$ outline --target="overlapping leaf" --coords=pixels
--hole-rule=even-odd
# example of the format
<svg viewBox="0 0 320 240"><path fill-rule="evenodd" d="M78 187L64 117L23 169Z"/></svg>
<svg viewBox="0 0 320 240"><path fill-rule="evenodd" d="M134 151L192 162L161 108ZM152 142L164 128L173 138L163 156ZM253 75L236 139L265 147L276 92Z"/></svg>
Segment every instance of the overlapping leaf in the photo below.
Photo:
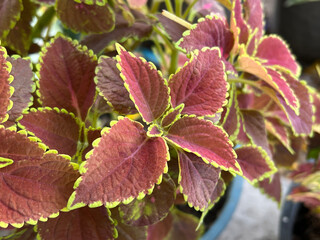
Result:
<svg viewBox="0 0 320 240"><path fill-rule="evenodd" d="M84 208L77 209L69 212L61 212L58 218L50 219L46 222L39 222L37 228L37 232L41 239L53 240L54 239L82 240L88 240L113 239L116 234L114 225L110 218L107 210L105 207L93 208L84 207Z"/></svg>
<svg viewBox="0 0 320 240"><path fill-rule="evenodd" d="M246 21L253 31L255 31L257 29L256 37L258 40L263 36L264 32L264 15L263 11L262 2L261 1L251 0L248 0L244 1L243 5L245 13L245 19Z"/></svg>
<svg viewBox="0 0 320 240"><path fill-rule="evenodd" d="M77 151L77 145L80 138L80 125L79 120L75 118L73 114L71 114L64 110L54 109L44 108L46 109L37 109L39 110L32 109L29 113L24 115L22 119L19 122L27 131L33 134L41 140L45 144L51 149L56 149L61 154L67 154L72 157Z"/></svg>
<svg viewBox="0 0 320 240"><path fill-rule="evenodd" d="M0 219L0 225L6 227L9 223L19 227L25 222L35 223L38 219L44 219L57 213L61 209L66 207L68 199L73 190L72 187L74 182L79 176L78 172L74 170L70 163L70 161L56 154L48 152L44 154L44 150L38 146L37 142L32 142L24 135L1 128L0 131L0 155L1 157L13 160L13 164L0 169L0 197L1 201L0 210L1 214Z"/></svg>
<svg viewBox="0 0 320 240"><path fill-rule="evenodd" d="M41 63L39 72L40 74L39 88L40 98L44 106L63 108L73 113L78 117L84 120L87 114L89 107L92 105L95 93L95 86L94 82L95 70L97 63L96 57L84 47L82 47L76 42L61 36L57 36L42 52Z"/></svg>
<svg viewBox="0 0 320 240"><path fill-rule="evenodd" d="M131 99L133 100L135 104L137 109L140 113L145 121L148 123L159 118L164 112L167 108L169 103L169 90L164 79L163 79L161 75L151 63L147 63L144 59L135 57L133 54L131 54L118 45L117 49L119 54L117 57L120 69L121 75L130 94Z"/></svg>
<svg viewBox="0 0 320 240"><path fill-rule="evenodd" d="M13 78L10 74L12 67L12 65L6 60L7 54L5 48L4 48L0 46L0 123L6 121L8 117L7 112L10 108L10 103L11 105L10 98L9 100L11 94L10 91L10 83L13 79Z"/></svg>
<svg viewBox="0 0 320 240"><path fill-rule="evenodd" d="M227 134L219 127L214 125L210 122L205 120L193 117L183 117L175 122L170 128L166 137L169 141L175 144L189 152L194 153L199 156L205 161L210 163L216 167L218 167L224 170L229 170L233 172L239 172L239 165L235 159L236 155L232 148L232 143L228 139Z"/></svg>
<svg viewBox="0 0 320 240"><path fill-rule="evenodd" d="M215 15L213 17L212 15L200 20L192 29L184 34L185 35L178 43L181 48L185 49L189 52L195 49L199 49L200 50L204 47L216 47L220 48L223 57L227 58L233 46L234 42L233 34L229 29L228 25L225 19Z"/></svg>
<svg viewBox="0 0 320 240"><path fill-rule="evenodd" d="M8 34L9 30L13 28L19 19L23 8L22 1L20 0L12 0L8 1L1 1L0 4L0 38L4 38Z"/></svg>
<svg viewBox="0 0 320 240"><path fill-rule="evenodd" d="M132 121L126 118L120 120L103 134L98 144L94 144L95 148L83 167L82 165L80 171L83 175L75 184L76 189L69 201L69 207L75 208L80 207L86 204L90 206L98 206L105 204L108 206L114 206L121 202L129 202L137 197L142 198L161 178L162 174L166 171L168 154L166 144L163 139L158 137L150 138L147 136L143 127L140 123Z"/></svg>
<svg viewBox="0 0 320 240"><path fill-rule="evenodd" d="M165 218L161 221L148 227L148 236L147 240L163 240L167 236L171 229L173 220L173 217L171 213L169 213L166 218Z"/></svg>
<svg viewBox="0 0 320 240"><path fill-rule="evenodd" d="M98 88L102 95L103 95L116 111L122 114L132 114L137 112L137 111L133 102L130 98L127 90L124 85L124 82L120 76L120 71L117 69L116 62L117 61L111 58L101 57L99 60L97 71L96 78L95 80Z"/></svg>
<svg viewBox="0 0 320 240"><path fill-rule="evenodd" d="M281 188L280 175L281 174L277 173L272 176L271 175L271 180L269 179L265 179L257 183L258 188L269 197L274 200L278 203L280 204L281 200Z"/></svg>
<svg viewBox="0 0 320 240"><path fill-rule="evenodd" d="M237 160L239 163L244 177L251 183L255 183L256 181L260 181L265 178L269 177L277 171L273 162L264 150L260 147L252 146L248 145L240 148L236 149L237 156Z"/></svg>
<svg viewBox="0 0 320 240"><path fill-rule="evenodd" d="M165 16L162 14L158 14L157 16L160 22L164 28L166 32L170 37L172 40L176 42L182 38L184 32L188 30L188 28L174 21L166 16Z"/></svg>
<svg viewBox="0 0 320 240"><path fill-rule="evenodd" d="M183 103L185 105L182 111L183 114L194 114L199 116L203 116L207 115L212 116L216 113L222 111L222 106L226 105L226 98L228 87L226 80L224 65L221 59L219 50L215 48L211 49L204 49L197 52L187 64L176 73L170 77L169 84L172 107L175 107Z"/></svg>
<svg viewBox="0 0 320 240"><path fill-rule="evenodd" d="M164 127L168 127L174 123L175 121L179 119L181 115L181 111L183 110L184 106L184 104L180 104L175 108L173 108L167 111L164 115L161 121L161 126Z"/></svg>
<svg viewBox="0 0 320 240"><path fill-rule="evenodd" d="M87 33L99 33L111 31L114 27L115 20L113 11L111 9L108 4L101 5L97 3L93 3L89 5L85 3L81 0L80 2L75 0L66 1L62 0L57 0L56 5L57 15L63 23L67 25L71 29L75 31Z"/></svg>
<svg viewBox="0 0 320 240"><path fill-rule="evenodd" d="M212 203L216 200L215 191L220 175L221 170L215 167L204 162L201 158L197 156L192 153L188 153L183 151L179 151L179 160L180 172L179 177L182 194L183 193L186 197L187 202L196 209L205 210Z"/></svg>

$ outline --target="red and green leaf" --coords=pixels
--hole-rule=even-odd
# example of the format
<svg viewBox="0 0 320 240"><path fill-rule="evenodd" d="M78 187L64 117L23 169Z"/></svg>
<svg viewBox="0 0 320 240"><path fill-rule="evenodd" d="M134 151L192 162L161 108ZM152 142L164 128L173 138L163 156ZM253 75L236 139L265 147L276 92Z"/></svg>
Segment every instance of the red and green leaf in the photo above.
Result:
<svg viewBox="0 0 320 240"><path fill-rule="evenodd" d="M134 102L143 119L148 123L152 122L162 116L162 115L168 107L169 101L169 90L165 80L162 78L161 73L156 70L155 66L151 63L146 62L143 58L139 58L128 52L124 48L117 44L117 49L119 54L117 58L121 75L130 94L130 97Z"/></svg>
<svg viewBox="0 0 320 240"><path fill-rule="evenodd" d="M261 181L256 184L257 186L260 190L262 192L275 201L279 204L280 204L281 200L281 188L280 175L279 173L275 173L274 175L270 177L270 179L268 178Z"/></svg>
<svg viewBox="0 0 320 240"><path fill-rule="evenodd" d="M175 122L170 128L167 133L166 138L170 142L180 147L189 152L191 152L202 158L204 161L222 169L233 172L238 173L240 172L239 165L236 160L236 155L232 147L232 144L228 138L228 135L220 127L213 125L212 122L201 119L194 117L183 117Z"/></svg>
<svg viewBox="0 0 320 240"><path fill-rule="evenodd" d="M300 67L293 56L285 42L279 37L274 35L270 35L262 38L258 46L256 56L257 57L262 59L265 66L272 66L279 69L287 69L294 73L297 77L300 73Z"/></svg>
<svg viewBox="0 0 320 240"><path fill-rule="evenodd" d="M189 29L185 26L181 24L180 24L166 16L162 14L157 14L157 17L159 21L164 28L166 32L172 40L176 42L178 41L183 37L183 33Z"/></svg>
<svg viewBox="0 0 320 240"><path fill-rule="evenodd" d="M35 135L38 138L51 149L56 149L61 154L66 154L72 157L77 151L78 142L80 138L80 134L81 124L79 120L72 114L64 110L45 108L43 109L37 109L39 110L32 109L29 113L24 115L22 119L19 122L20 125L30 133Z"/></svg>
<svg viewBox="0 0 320 240"><path fill-rule="evenodd" d="M12 106L12 102L10 100L11 93L12 91L9 84L13 81L13 77L10 73L12 69L12 66L10 62L6 60L7 56L7 52L6 52L5 48L4 48L0 46L0 123L5 122L8 118L8 113L7 115L8 109L9 111Z"/></svg>
<svg viewBox="0 0 320 240"><path fill-rule="evenodd" d="M180 169L179 178L179 182L181 190L190 206L202 211L206 209L216 200L215 191L220 175L221 170L220 169L206 163L199 157L192 153L188 153L183 151L179 151L179 165Z"/></svg>
<svg viewBox="0 0 320 240"><path fill-rule="evenodd" d="M93 149L93 142L97 139L101 137L101 129L96 129L88 128L90 129L85 129L86 134L85 134L87 137L87 142L88 144L86 148L84 150L83 148L82 157L82 161L86 160L85 155Z"/></svg>
<svg viewBox="0 0 320 240"><path fill-rule="evenodd" d="M0 4L0 39L3 39L8 33L15 25L20 18L21 12L23 8L22 1L20 0L12 0L8 1L1 1Z"/></svg>
<svg viewBox="0 0 320 240"><path fill-rule="evenodd" d="M258 41L264 34L264 15L263 11L262 2L261 1L251 0L245 0L243 4L244 9L245 13L245 20L254 32L256 29L257 33L255 34Z"/></svg>
<svg viewBox="0 0 320 240"><path fill-rule="evenodd" d="M312 103L315 109L314 114L314 119L313 130L320 134L320 94L314 89L310 87L309 88L309 92L311 93L313 100L313 102Z"/></svg>
<svg viewBox="0 0 320 240"><path fill-rule="evenodd" d="M160 221L166 217L169 213L170 209L173 205L175 198L176 187L173 181L170 177L165 175L161 184L160 185L156 185L151 195L147 195L144 199L140 200L135 200L127 205L123 204L119 206L120 215L123 222L126 224L134 226L146 226L154 224Z"/></svg>
<svg viewBox="0 0 320 240"><path fill-rule="evenodd" d="M248 145L236 149L237 156L238 156L237 160L240 166L243 173L243 177L247 179L252 184L263 179L268 178L277 171L277 170L273 162L268 155L267 152L260 147Z"/></svg>
<svg viewBox="0 0 320 240"><path fill-rule="evenodd" d="M162 120L161 121L161 126L165 128L170 126L171 125L177 120L180 118L182 110L183 110L184 106L184 104L181 104L177 106L177 107L169 109L163 116Z"/></svg>
<svg viewBox="0 0 320 240"><path fill-rule="evenodd" d="M84 208L77 209L69 212L61 212L57 218L50 219L46 222L39 222L37 226L37 232L41 239L57 239L80 240L89 240L112 239L116 236L115 227L113 222L109 216L108 211L105 207L93 208L84 207Z"/></svg>
<svg viewBox="0 0 320 240"><path fill-rule="evenodd" d="M6 228L8 229L3 230L6 231L8 234L3 235L3 231L2 232L0 227L0 235L3 237L0 237L1 240L32 240L36 239L37 234L34 229L35 227L35 226L27 224L26 223L23 227L19 228L9 229L10 227Z"/></svg>
<svg viewBox="0 0 320 240"><path fill-rule="evenodd" d="M73 190L72 187L75 181L79 176L78 172L73 168L69 160L51 152L44 153L44 151L37 143L30 140L24 135L1 128L0 133L1 138L0 151L0 157L13 160L12 164L0 169L0 197L1 201L0 210L2 213L0 217L0 225L5 228L9 224L16 226L22 226L24 222L35 224L39 219L44 220L49 217L57 216L58 211L66 207L68 199Z"/></svg>
<svg viewBox="0 0 320 240"><path fill-rule="evenodd" d="M124 85L124 82L120 76L120 72L115 64L117 63L115 59L104 57L100 57L98 65L96 72L96 77L95 79L98 89L104 98L111 104L115 111L119 112L121 114L132 114L137 113L134 102L130 98L127 90Z"/></svg>
<svg viewBox="0 0 320 240"><path fill-rule="evenodd" d="M39 85L40 99L44 106L63 108L70 112L72 112L78 117L84 120L86 117L88 110L93 103L95 92L95 82L94 84L95 68L97 65L97 60L93 53L80 45L76 42L59 35L41 52L40 67L39 73L40 77Z"/></svg>
<svg viewBox="0 0 320 240"><path fill-rule="evenodd" d="M75 185L76 189L69 201L69 208L77 208L86 205L93 207L101 206L102 204L106 204L106 206L113 207L117 205L121 202L127 203L131 202L134 198L142 199L148 192L152 191L155 184L161 180L163 173L167 171L168 150L165 141L161 138L157 137L149 138L141 124L125 118L120 120L109 129L105 129L100 140L92 145L95 146L86 163L80 167L82 177L78 179Z"/></svg>
<svg viewBox="0 0 320 240"><path fill-rule="evenodd" d="M172 107L175 107L183 103L184 107L181 114L194 114L198 116L212 116L221 111L223 106L227 103L226 99L228 87L229 87L226 78L224 65L220 56L218 48L208 49L207 48L195 53L187 64L170 77L169 84Z"/></svg>
<svg viewBox="0 0 320 240"><path fill-rule="evenodd" d="M56 0L56 7L57 15L62 22L69 28L73 30L78 32L91 33L97 33L108 32L113 30L115 23L115 19L114 14L109 5L107 4L102 5L97 3L87 4L82 0L67 0L69 1L61 0Z"/></svg>
<svg viewBox="0 0 320 240"><path fill-rule="evenodd" d="M211 15L201 19L199 21L196 25L193 25L191 30L189 30L183 34L185 36L179 40L178 45L183 49L189 52L196 49L200 50L204 47L218 47L222 53L221 55L225 58L227 58L233 46L234 42L233 34L229 29L228 23L227 23L226 19L216 15Z"/></svg>

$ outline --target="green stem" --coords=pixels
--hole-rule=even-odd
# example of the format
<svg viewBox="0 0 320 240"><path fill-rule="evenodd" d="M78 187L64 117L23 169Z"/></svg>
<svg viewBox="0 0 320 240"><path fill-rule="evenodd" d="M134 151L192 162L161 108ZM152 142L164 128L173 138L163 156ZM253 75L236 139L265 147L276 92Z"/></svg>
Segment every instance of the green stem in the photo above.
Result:
<svg viewBox="0 0 320 240"><path fill-rule="evenodd" d="M167 61L165 59L164 52L159 42L159 41L155 36L154 39L154 43L159 56L160 56L162 64L161 65L165 68L163 69L168 69Z"/></svg>
<svg viewBox="0 0 320 240"><path fill-rule="evenodd" d="M155 13L159 11L158 10L161 2L162 1L154 0L150 11L151 13Z"/></svg>
<svg viewBox="0 0 320 240"><path fill-rule="evenodd" d="M171 48L171 49L175 49L175 47L173 45L165 35L155 26L153 26L153 30L162 38L165 43L165 45Z"/></svg>
<svg viewBox="0 0 320 240"><path fill-rule="evenodd" d="M197 0L193 0L191 4L189 5L184 13L182 18L185 19L186 19L194 5L199 1Z"/></svg>
<svg viewBox="0 0 320 240"><path fill-rule="evenodd" d="M259 85L257 84L256 83L256 82L251 80L240 78L228 78L227 81L231 83L241 83L246 84L252 86L253 86L260 89Z"/></svg>
<svg viewBox="0 0 320 240"><path fill-rule="evenodd" d="M170 13L174 13L173 6L172 8L171 0L165 0L165 4L167 8L167 9Z"/></svg>
<svg viewBox="0 0 320 240"><path fill-rule="evenodd" d="M176 72L178 61L178 52L179 54L178 50L174 49L175 50L172 50L171 56L171 60L169 69L168 73L169 71L169 77L170 75L170 74L174 74Z"/></svg>
<svg viewBox="0 0 320 240"><path fill-rule="evenodd" d="M182 15L182 8L183 0L175 0L175 10L176 16L181 17Z"/></svg>
<svg viewBox="0 0 320 240"><path fill-rule="evenodd" d="M44 28L48 26L52 21L55 15L55 11L54 7L49 7L38 20L36 24L33 28L33 30L31 36L32 39L36 38L41 37L41 34Z"/></svg>

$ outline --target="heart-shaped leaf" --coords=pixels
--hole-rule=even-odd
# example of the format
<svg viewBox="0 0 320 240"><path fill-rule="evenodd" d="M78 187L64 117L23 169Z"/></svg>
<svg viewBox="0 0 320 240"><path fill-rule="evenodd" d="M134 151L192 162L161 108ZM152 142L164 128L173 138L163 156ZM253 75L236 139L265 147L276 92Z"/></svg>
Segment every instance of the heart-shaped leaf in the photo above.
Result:
<svg viewBox="0 0 320 240"><path fill-rule="evenodd" d="M30 140L24 135L15 132L0 128L0 136L1 141L0 148L0 156L4 158L13 160L12 164L0 169L0 197L1 201L0 212L0 225L5 228L9 224L16 226L21 226L26 222L35 224L37 220L44 220L51 216L56 216L57 212L66 207L67 201L73 190L72 187L75 181L79 176L78 172L72 167L70 161L52 152L48 152L44 154L44 150L39 147L37 143Z"/></svg>
<svg viewBox="0 0 320 240"><path fill-rule="evenodd" d="M37 230L38 234L42 239L46 239L48 240L53 239L84 240L88 240L113 239L116 235L113 221L110 218L107 210L105 207L93 208L84 207L84 208L77 209L69 212L61 212L57 218L50 219L46 222L39 222L37 226Z"/></svg>
<svg viewBox="0 0 320 240"><path fill-rule="evenodd" d="M160 72L158 72L153 64L147 62L143 58L139 58L128 52L124 48L117 44L117 49L119 54L117 58L121 75L130 94L131 99L133 100L135 104L137 109L140 113L145 121L149 123L161 117L164 112L168 107L169 101L169 90L167 85L165 81L162 77Z"/></svg>
<svg viewBox="0 0 320 240"><path fill-rule="evenodd" d="M202 158L205 161L211 164L216 167L229 171L239 173L239 166L236 160L236 155L232 147L232 144L228 138L228 136L220 127L213 125L212 122L197 118L193 117L183 117L175 122L170 128L166 136L167 140L189 152L191 152Z"/></svg>
<svg viewBox="0 0 320 240"><path fill-rule="evenodd" d="M44 106L63 108L70 112L72 112L78 117L84 120L86 117L88 110L93 103L95 92L95 82L94 84L95 68L97 65L97 60L93 53L86 48L81 46L76 42L68 38L59 35L52 40L52 41L42 52L42 56L40 60L40 76L39 85L40 99Z"/></svg>
<svg viewBox="0 0 320 240"><path fill-rule="evenodd" d="M85 164L80 167L80 171L82 175L75 184L76 190L70 198L69 207L73 208L77 208L87 204L90 206L95 207L105 204L110 207L114 207L121 202L129 203L135 198L141 199L146 194L151 191L154 186L161 178L163 173L167 171L168 148L165 142L162 138L156 137L148 137L143 127L140 123L132 121L126 118L120 120L109 129L106 129L98 143L93 144L95 147Z"/></svg>
<svg viewBox="0 0 320 240"><path fill-rule="evenodd" d="M228 87L228 83L226 81L226 77L224 65L221 59L219 50L217 48L209 49L206 48L196 52L188 63L176 73L170 77L169 84L172 107L175 107L183 103L185 105L182 111L183 114L194 114L200 116L212 116L221 111L223 106L227 103L226 99Z"/></svg>
<svg viewBox="0 0 320 240"><path fill-rule="evenodd" d="M21 12L23 8L22 1L20 0L7 0L5 1L1 1L0 4L0 38L3 39L8 33L10 29L12 29L20 18Z"/></svg>

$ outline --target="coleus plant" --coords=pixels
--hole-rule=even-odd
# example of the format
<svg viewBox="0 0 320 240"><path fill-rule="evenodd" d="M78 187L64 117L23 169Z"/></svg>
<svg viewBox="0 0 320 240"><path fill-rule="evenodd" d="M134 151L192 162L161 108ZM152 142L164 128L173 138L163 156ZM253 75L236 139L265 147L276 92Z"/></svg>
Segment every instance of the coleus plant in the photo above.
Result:
<svg viewBox="0 0 320 240"><path fill-rule="evenodd" d="M182 13L182 1L177 1L174 10L169 0L165 2L168 12L158 15L159 1L146 6L146 1L110 1L96 0L40 1L0 1L0 29L2 44L0 53L0 119L1 123L0 168L0 226L11 234L5 239L33 239L37 234L40 239L177 239L177 235L197 240L202 230L195 231L200 220L179 210L176 205L187 204L205 215L225 192L229 176L240 175L279 202L281 188L274 153L277 145L281 144L293 154L290 138L299 136L303 138L318 129L319 120L312 104L310 90L304 82L298 80L300 69L286 44L276 35L267 36L264 32L263 11L260 1L218 1L231 11L230 25L217 4L198 3L196 13L192 9L193 3ZM144 59L137 50L143 38L151 40L160 59L157 65ZM65 33L51 36L50 28L57 18L63 24ZM193 25L185 20L217 9ZM28 58L18 57L15 53L25 56L38 52L41 58L35 64ZM107 112L112 122L102 123ZM185 62L178 68L178 61L184 58ZM43 17L35 17L37 13L43 13ZM79 39L71 39L67 34Z"/></svg>

